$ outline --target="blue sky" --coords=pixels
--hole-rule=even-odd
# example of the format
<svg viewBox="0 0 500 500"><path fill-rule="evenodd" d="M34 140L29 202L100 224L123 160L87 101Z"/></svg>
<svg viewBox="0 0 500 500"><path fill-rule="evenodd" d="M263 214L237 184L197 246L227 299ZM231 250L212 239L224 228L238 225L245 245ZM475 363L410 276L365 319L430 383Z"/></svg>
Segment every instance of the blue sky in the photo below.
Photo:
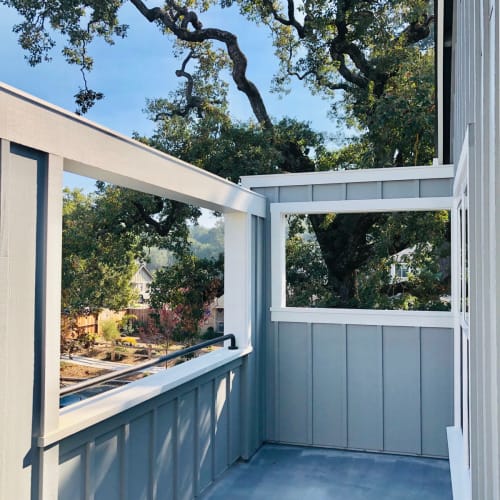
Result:
<svg viewBox="0 0 500 500"><path fill-rule="evenodd" d="M171 44L156 26L147 22L129 2L121 8L121 22L130 25L128 37L111 46L99 40L89 49L95 60L94 69L88 78L89 86L104 93L106 97L90 110L86 117L103 125L130 136L135 131L146 136L152 132L153 126L143 112L146 98L166 97L168 93L176 88L178 81L174 73L181 63L171 55ZM270 114L275 117L288 116L311 122L316 130L332 134L334 125L327 117L328 107L326 101L303 90L299 82L295 83L290 94L282 98L269 92L272 77L277 67L267 29L249 23L230 11L217 11L200 16L204 25L225 28L238 34L240 46L249 58L248 75L257 85L263 94ZM58 44L52 52L53 60L49 63L43 63L33 68L24 60L24 51L18 46L16 34L11 29L21 19L14 10L1 5L0 10L0 59L3 63L0 70L0 80L6 83L71 111L75 109L73 97L82 82L78 68L67 65L60 52L64 41L56 38ZM243 121L251 116L250 108L243 94L237 91L233 86L230 94L232 115ZM66 182L71 186L77 181L67 176Z"/></svg>
<svg viewBox="0 0 500 500"><path fill-rule="evenodd" d="M181 64L170 55L170 43L157 27L148 22L127 2L121 9L121 22L130 25L129 36L110 47L100 40L89 49L95 60L95 67L89 78L89 86L105 93L105 99L97 104L86 116L92 120L128 135L135 131L146 134L152 131L152 125L142 112L146 98L164 97L177 86L178 80L173 73ZM271 79L277 67L267 30L263 28L258 28L228 11L219 11L201 16L205 26L216 26L226 28L238 34L239 42L249 61L248 74L261 90L271 115L277 117L287 115L312 122L317 130L332 132L325 101L302 90L300 83L294 84L292 93L282 98L269 93ZM0 58L3 62L0 72L0 80L67 109L74 111L73 97L82 81L77 67L68 67L60 53L62 42L52 51L53 61L31 68L24 59L24 53L17 43L17 36L12 31L12 27L20 18L14 10L0 5ZM244 119L250 117L249 107L243 94L233 89L231 93L232 112L237 119Z"/></svg>

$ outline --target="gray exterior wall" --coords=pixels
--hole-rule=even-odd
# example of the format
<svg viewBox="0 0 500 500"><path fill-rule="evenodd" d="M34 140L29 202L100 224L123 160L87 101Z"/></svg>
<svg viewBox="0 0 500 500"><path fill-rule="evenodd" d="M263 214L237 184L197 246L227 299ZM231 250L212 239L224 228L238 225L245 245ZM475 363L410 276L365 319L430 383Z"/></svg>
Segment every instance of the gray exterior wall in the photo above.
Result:
<svg viewBox="0 0 500 500"><path fill-rule="evenodd" d="M355 325L355 311L353 311L353 324L343 325L273 322L268 311L266 322L266 378L264 387L266 407L266 440L275 442L434 456L447 456L446 427L453 424L453 330L410 327L366 326ZM416 179L412 180L293 186L260 187L253 190L267 197L269 203L285 202L324 201L427 197L448 197L452 195L452 179ZM271 303L270 222L269 216L265 222L265 265L267 312Z"/></svg>
<svg viewBox="0 0 500 500"><path fill-rule="evenodd" d="M270 331L271 342L274 347L268 380L269 397L272 402L272 411L268 412L269 440L283 443L447 457L446 427L453 424L453 333L452 329L294 323L274 323Z"/></svg>
<svg viewBox="0 0 500 500"><path fill-rule="evenodd" d="M267 283L264 271L265 259L264 237L265 221L261 218L253 216L252 221L252 254L254 258L252 262L252 274L251 303L252 307L251 330L251 336L253 351L248 357L242 373L242 385L243 389L242 398L242 430L243 434L242 457L247 460L257 451L265 439L265 396L264 389L266 385L265 372L266 350L266 305L265 300Z"/></svg>
<svg viewBox="0 0 500 500"><path fill-rule="evenodd" d="M500 10L498 1L490 0L471 2L454 0L453 5L453 42L452 109L451 126L453 163L458 164L467 129L469 133L469 181L470 273L471 277L470 296L470 365L471 471L473 499L500 499L500 326L498 319L500 271L498 263L498 250L500 242L500 184L498 180L500 173L500 90L499 86L500 62Z"/></svg>
<svg viewBox="0 0 500 500"><path fill-rule="evenodd" d="M188 383L74 435L60 442L59 500L74 500L91 498L95 500L141 500L163 498L188 500L195 497L242 455L242 434L241 421L242 399L242 373L247 360L239 360L211 372Z"/></svg>
<svg viewBox="0 0 500 500"><path fill-rule="evenodd" d="M326 184L295 186L282 186L259 188L252 189L256 192L265 195L271 203L278 202L336 201L404 198L435 197L452 197L453 179L416 179L411 180L368 182L358 182L334 184Z"/></svg>

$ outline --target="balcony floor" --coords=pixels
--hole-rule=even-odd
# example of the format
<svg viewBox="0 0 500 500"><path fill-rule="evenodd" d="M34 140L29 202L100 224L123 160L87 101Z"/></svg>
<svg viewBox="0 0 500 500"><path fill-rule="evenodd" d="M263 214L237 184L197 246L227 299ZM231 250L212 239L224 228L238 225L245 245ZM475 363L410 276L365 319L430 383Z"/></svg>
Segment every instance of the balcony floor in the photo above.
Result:
<svg viewBox="0 0 500 500"><path fill-rule="evenodd" d="M358 452L354 452L267 444L262 447L250 461L238 463L223 474L202 496L203 500L251 499L310 500L452 500L450 473L448 461L444 460Z"/></svg>

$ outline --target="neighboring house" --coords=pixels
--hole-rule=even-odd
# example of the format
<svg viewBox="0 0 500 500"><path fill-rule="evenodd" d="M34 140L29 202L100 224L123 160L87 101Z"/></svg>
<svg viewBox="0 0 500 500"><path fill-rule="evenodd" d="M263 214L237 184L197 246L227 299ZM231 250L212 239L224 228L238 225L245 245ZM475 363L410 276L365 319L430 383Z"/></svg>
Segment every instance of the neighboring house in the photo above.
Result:
<svg viewBox="0 0 500 500"><path fill-rule="evenodd" d="M213 328L216 333L224 333L224 294L221 297L215 298L209 306L206 311L206 315L202 329L204 331L211 327Z"/></svg>
<svg viewBox="0 0 500 500"><path fill-rule="evenodd" d="M149 300L150 296L149 287L153 280L153 276L144 264L141 264L139 268L132 278L131 283L134 289L138 291L139 297L139 304L147 304Z"/></svg>
<svg viewBox="0 0 500 500"><path fill-rule="evenodd" d="M390 271L391 281L394 282L403 282L408 280L408 275L412 270L408 263L411 259L411 257L414 252L414 248L407 248L393 255L393 262L391 265Z"/></svg>

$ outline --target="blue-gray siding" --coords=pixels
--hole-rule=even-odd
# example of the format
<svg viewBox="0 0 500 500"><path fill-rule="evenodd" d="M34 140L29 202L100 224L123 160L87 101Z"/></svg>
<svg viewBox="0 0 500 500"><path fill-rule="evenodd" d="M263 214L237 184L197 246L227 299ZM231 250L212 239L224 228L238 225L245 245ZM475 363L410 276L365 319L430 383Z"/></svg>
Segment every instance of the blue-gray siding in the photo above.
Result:
<svg viewBox="0 0 500 500"><path fill-rule="evenodd" d="M405 198L432 197L447 197L452 196L453 179L416 179L414 180L357 182L336 184L328 184L255 188L253 190L267 197L270 202L294 202L329 201Z"/></svg>
<svg viewBox="0 0 500 500"><path fill-rule="evenodd" d="M288 443L447 457L446 426L453 424L453 333L451 329L408 327L312 324L280 322L271 329L273 351L270 373L274 372L273 383L268 386L269 395L275 409L269 440Z"/></svg>
<svg viewBox="0 0 500 500"><path fill-rule="evenodd" d="M286 323L272 323L268 311L264 330L266 337L265 346L265 437L267 441L438 456L447 456L446 425L453 425L453 333L451 329L404 327ZM415 179L409 180L253 188L268 199L267 203L432 197L452 197L452 179ZM264 294L268 307L271 303L269 278L271 274L270 253L270 217L264 222L265 278Z"/></svg>
<svg viewBox="0 0 500 500"><path fill-rule="evenodd" d="M135 500L163 498L188 500L199 494L218 476L240 457L242 445L241 412L241 374L246 368L247 358L231 363L186 384L105 421L64 440L60 444L59 500L73 500L90 498L96 500Z"/></svg>

